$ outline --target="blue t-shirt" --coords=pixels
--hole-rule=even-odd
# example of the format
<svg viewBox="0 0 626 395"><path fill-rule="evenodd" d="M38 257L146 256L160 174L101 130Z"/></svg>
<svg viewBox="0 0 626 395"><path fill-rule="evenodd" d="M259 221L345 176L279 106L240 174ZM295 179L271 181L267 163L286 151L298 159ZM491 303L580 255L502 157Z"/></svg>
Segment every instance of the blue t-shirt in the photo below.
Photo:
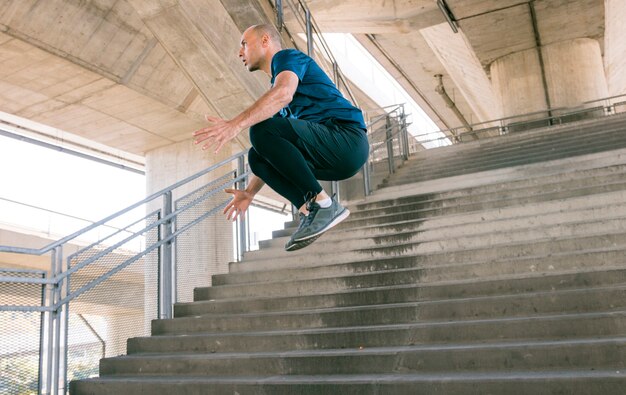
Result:
<svg viewBox="0 0 626 395"><path fill-rule="evenodd" d="M281 72L287 70L294 72L298 77L299 83L291 102L276 115L285 118L295 118L318 123L323 123L332 118L355 123L364 129L366 128L362 112L346 100L331 80L312 58L295 49L285 49L276 53L272 58L271 69L272 76L271 81L273 86L276 76Z"/></svg>

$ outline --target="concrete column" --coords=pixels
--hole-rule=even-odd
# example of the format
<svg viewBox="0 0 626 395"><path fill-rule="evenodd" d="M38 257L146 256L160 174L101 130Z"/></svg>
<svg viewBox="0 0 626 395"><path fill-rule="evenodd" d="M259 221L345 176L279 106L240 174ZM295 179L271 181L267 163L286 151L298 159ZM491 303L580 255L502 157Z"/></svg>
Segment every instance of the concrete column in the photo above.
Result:
<svg viewBox="0 0 626 395"><path fill-rule="evenodd" d="M578 106L584 102L608 97L608 92L599 42L595 39L585 38L581 38L557 43L543 47L543 55L548 91L552 108Z"/></svg>
<svg viewBox="0 0 626 395"><path fill-rule="evenodd" d="M605 0L605 58L605 66L609 95L612 96L626 94L626 40L623 39L626 37L626 25L624 22L626 19L626 2L623 0Z"/></svg>
<svg viewBox="0 0 626 395"><path fill-rule="evenodd" d="M546 88L551 108L578 106L584 102L603 98L608 96L607 86L599 43L595 39L581 38L547 45L542 48L543 66L541 63L536 49L531 49L502 57L491 64L491 76L495 91L502 103L504 117L546 110L548 106L546 98ZM545 73L546 87L542 81L542 73Z"/></svg>
<svg viewBox="0 0 626 395"><path fill-rule="evenodd" d="M530 49L505 56L494 61L490 67L490 73L496 96L501 104L502 116L507 117L545 110L547 106L542 80L541 67L536 49Z"/></svg>
<svg viewBox="0 0 626 395"><path fill-rule="evenodd" d="M179 301L192 301L193 287L211 286L211 275L226 272L229 264L233 259L233 241L232 222L226 220L221 211L215 215L203 220L177 239L176 246ZM235 145L226 145L217 156L211 152L203 151L190 140L148 152L146 156L146 170L147 194L151 194L192 175L230 156L240 149ZM184 214L178 222L179 228L211 209L222 202L229 199L230 195L221 192ZM215 179L232 169L225 167L198 179L189 185L176 190L173 197L174 201ZM160 207L161 201L156 201L148 208L149 212Z"/></svg>

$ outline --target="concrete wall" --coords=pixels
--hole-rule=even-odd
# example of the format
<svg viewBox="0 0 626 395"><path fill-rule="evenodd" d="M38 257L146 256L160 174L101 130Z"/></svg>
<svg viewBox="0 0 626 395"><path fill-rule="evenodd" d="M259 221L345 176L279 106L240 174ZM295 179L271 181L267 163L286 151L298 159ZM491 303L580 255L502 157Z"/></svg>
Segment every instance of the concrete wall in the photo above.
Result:
<svg viewBox="0 0 626 395"><path fill-rule="evenodd" d="M605 0L605 59L604 59L608 85L608 89L611 96L615 95L626 94L626 41L624 38L626 34L626 28L624 22L626 19L626 2L622 0Z"/></svg>
<svg viewBox="0 0 626 395"><path fill-rule="evenodd" d="M208 218L192 228L189 233L177 240L179 287L179 301L191 301L194 286L211 286L211 275L226 272L229 262L233 260L233 250L232 223L226 220L221 213ZM230 156L232 148L224 147L219 155L203 151L190 140L150 152L146 155L146 178L148 195L196 173ZM210 173L175 191L174 200L187 194L232 169L224 168ZM229 194L219 193L188 215L199 215L229 198ZM187 213L179 222L179 227L190 221ZM161 202L153 202L147 210L153 210L160 207Z"/></svg>

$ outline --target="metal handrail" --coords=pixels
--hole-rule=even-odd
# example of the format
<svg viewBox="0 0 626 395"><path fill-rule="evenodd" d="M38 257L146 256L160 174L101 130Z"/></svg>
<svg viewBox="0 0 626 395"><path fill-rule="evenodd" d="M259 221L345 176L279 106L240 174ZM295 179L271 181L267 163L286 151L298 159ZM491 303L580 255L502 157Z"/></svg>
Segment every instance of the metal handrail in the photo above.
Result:
<svg viewBox="0 0 626 395"><path fill-rule="evenodd" d="M150 195L144 199L105 218L73 233L59 240L53 242L39 249L18 248L14 247L0 245L0 252L21 253L35 255L42 255L51 251L55 248L60 246L93 229L106 223L155 199L164 195L168 192L192 181L214 170L247 154L247 149L203 170L172 185Z"/></svg>
<svg viewBox="0 0 626 395"><path fill-rule="evenodd" d="M180 236L205 219L223 210L229 199L193 215L192 220L175 229L174 224L182 214L204 202L232 184L243 189L250 174L245 165L246 149L197 173L158 191L140 201L39 249L8 246L0 246L0 252L36 255L51 253L50 270L0 269L0 283L23 284L41 287L42 296L41 303L34 305L1 305L0 311L13 311L41 313L42 329L45 321L46 330L40 330L40 374L39 391L45 393L59 394L67 382L67 347L61 352L62 346L67 340L70 302L111 278L117 273L157 250L158 275L155 281L160 318L171 318L176 285L173 280L176 255L172 253L172 246ZM130 220L130 224L100 238L97 242L90 244L67 256L63 252L63 247L69 242L101 226L106 227L109 221L121 218L133 210L155 200L162 199L162 207L148 213L138 220ZM134 239L151 232L157 239L138 251L124 254L121 262L115 262L95 278L89 278L74 291L70 290L70 280L77 272L107 259L114 254L120 254L120 248ZM235 169L172 201L172 195L174 191L215 170L233 163ZM237 218L239 230L237 238L242 251L246 249L248 237L245 224L246 216ZM137 230L128 230L147 220L151 221ZM99 248L105 240L111 240L111 245ZM189 198L194 199L179 206L178 202Z"/></svg>
<svg viewBox="0 0 626 395"><path fill-rule="evenodd" d="M465 133L457 134L456 131L467 129L466 125L438 131L445 134L447 132L458 139L463 134L473 134L496 126L492 126L499 123L499 126L504 127L508 125L512 122L518 119L523 119L517 125L522 125L543 120L556 120L565 116L579 113L583 113L590 110L589 104L603 104L611 101L615 99L622 99L626 100L626 94L621 94L593 100L586 101L577 106L569 107L553 107L542 110L516 115L498 118L490 120L475 123L468 125L472 130ZM550 112L552 115L540 118L535 118L531 120L523 120L526 118L545 114ZM433 133L433 132L414 135L418 139ZM555 115L554 112L560 112L565 111L566 113ZM618 103L614 103L604 107L609 107ZM481 128L482 125L491 125L484 128ZM431 141L439 140L446 137L442 137Z"/></svg>
<svg viewBox="0 0 626 395"><path fill-rule="evenodd" d="M307 35L307 49L308 55L313 57L314 48L313 47L315 41L318 41L318 46L330 61L330 70L326 68L324 63L321 65L339 89L339 81L341 81L347 92L350 99L355 106L359 107L358 102L350 86L350 82L342 71L323 36L319 27L313 16L309 10L307 5L301 0L281 0L274 3L270 0L270 4L276 9L277 17L276 23L279 29L285 28L291 38L291 34L284 23L283 12L283 3L287 5L293 13L296 20L302 29Z"/></svg>

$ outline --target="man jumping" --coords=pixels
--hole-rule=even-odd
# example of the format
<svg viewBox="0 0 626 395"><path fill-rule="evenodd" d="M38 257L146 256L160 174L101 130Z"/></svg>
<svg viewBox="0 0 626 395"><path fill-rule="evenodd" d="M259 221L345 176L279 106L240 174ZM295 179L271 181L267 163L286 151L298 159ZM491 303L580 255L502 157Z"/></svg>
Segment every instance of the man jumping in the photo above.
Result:
<svg viewBox="0 0 626 395"><path fill-rule="evenodd" d="M226 189L234 196L223 212L231 219L243 214L263 185L267 184L299 209L300 225L285 246L286 251L296 250L310 244L325 232L348 217L349 211L324 191L318 180L335 181L346 179L356 174L367 160L369 148L362 112L346 100L334 84L312 58L295 49L282 49L279 32L271 25L256 25L248 28L242 35L239 56L250 72L261 70L271 78L271 88L247 109L232 119L226 120L210 116L205 117L212 125L194 132L195 144L204 142L203 150L215 145L215 152L244 129L249 128L251 148L247 157L252 174L246 190Z"/></svg>

